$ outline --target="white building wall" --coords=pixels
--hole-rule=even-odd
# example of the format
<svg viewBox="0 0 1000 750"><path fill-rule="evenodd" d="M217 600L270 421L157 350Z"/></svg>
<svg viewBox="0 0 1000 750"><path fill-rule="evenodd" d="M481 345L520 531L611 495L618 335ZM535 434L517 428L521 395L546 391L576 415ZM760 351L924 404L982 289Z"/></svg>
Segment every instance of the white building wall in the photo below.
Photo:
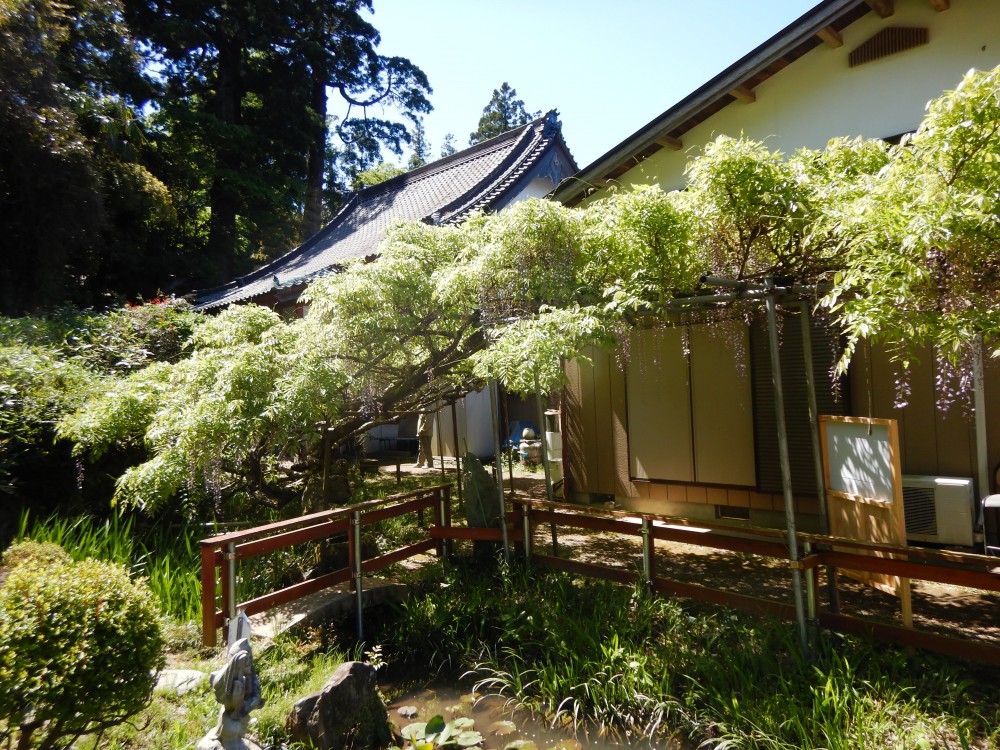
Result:
<svg viewBox="0 0 1000 750"><path fill-rule="evenodd" d="M531 198L541 199L554 189L555 185L552 180L547 177L536 177L527 185L511 200L511 204L516 203Z"/></svg>
<svg viewBox="0 0 1000 750"><path fill-rule="evenodd" d="M842 136L887 137L914 130L924 116L928 101L955 87L969 69L990 69L1000 64L1000 0L955 0L949 10L937 13L928 0L897 0L895 14L885 20L870 12L843 31L844 46L834 49L823 43L757 87L755 103L733 102L702 124L682 135L683 151L660 150L619 179L620 184L659 183L667 190L684 187L683 171L687 160L718 135L741 136L764 141L769 149L790 153L801 147L822 149L831 138ZM882 29L894 26L929 28L929 43L852 68L848 64L848 54Z"/></svg>

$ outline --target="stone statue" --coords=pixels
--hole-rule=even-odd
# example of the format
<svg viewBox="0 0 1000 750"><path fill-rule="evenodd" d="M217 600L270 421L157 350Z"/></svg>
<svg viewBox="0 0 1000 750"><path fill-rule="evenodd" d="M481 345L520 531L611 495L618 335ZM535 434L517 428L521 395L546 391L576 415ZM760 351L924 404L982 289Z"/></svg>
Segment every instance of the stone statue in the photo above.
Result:
<svg viewBox="0 0 1000 750"><path fill-rule="evenodd" d="M264 705L248 639L244 638L233 643L229 650L227 662L222 668L210 674L210 683L216 699L222 706L217 724L197 745L197 750L260 750L257 744L244 738L247 728L251 711Z"/></svg>
<svg viewBox="0 0 1000 750"><path fill-rule="evenodd" d="M434 460L432 452L433 419L433 414L429 415L425 412L421 412L418 417L417 429L418 443L418 458L415 467L422 467L433 468Z"/></svg>

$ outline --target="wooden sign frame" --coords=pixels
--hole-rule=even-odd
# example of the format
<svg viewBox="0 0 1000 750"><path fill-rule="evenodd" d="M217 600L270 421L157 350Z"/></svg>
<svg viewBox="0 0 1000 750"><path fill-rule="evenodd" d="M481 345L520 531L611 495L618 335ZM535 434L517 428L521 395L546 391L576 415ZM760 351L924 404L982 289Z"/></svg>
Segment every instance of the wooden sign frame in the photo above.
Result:
<svg viewBox="0 0 1000 750"><path fill-rule="evenodd" d="M890 419L820 415L819 420L824 485L826 492L830 535L866 542L906 546L906 537L899 444L898 422ZM845 575L899 597L904 625L912 628L912 605L909 579L891 575L844 570ZM871 552L875 556L892 556L887 553Z"/></svg>

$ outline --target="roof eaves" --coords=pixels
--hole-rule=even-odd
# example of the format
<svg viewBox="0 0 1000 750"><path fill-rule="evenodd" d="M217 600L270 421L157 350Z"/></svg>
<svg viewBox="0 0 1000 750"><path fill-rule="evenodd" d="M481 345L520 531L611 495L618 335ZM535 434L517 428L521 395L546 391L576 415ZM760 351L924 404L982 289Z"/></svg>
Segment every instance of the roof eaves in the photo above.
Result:
<svg viewBox="0 0 1000 750"><path fill-rule="evenodd" d="M585 192L611 171L652 146L667 133L688 120L755 74L773 63L834 22L846 12L866 4L864 0L825 0L714 77L669 109L628 137L575 175L566 179L552 192L551 197L566 204L571 204L582 198Z"/></svg>
<svg viewBox="0 0 1000 750"><path fill-rule="evenodd" d="M258 296L272 289L284 287L286 283L279 280L264 292L258 291L240 295L238 290L246 290L255 282L264 279L269 275L274 276L277 268L307 252L321 242L349 213L357 203L359 193L348 193L348 198L325 227L298 246L249 273L239 277L222 286L195 291L195 300L210 298L208 302L196 302L194 309L205 310ZM298 283L298 280L288 279L287 284ZM235 293L225 294L231 288Z"/></svg>

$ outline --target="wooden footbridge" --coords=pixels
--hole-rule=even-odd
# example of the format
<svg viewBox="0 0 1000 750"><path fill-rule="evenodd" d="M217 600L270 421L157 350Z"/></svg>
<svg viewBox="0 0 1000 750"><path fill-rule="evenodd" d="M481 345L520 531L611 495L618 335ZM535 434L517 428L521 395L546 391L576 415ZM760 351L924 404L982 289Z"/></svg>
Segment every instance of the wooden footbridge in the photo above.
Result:
<svg viewBox="0 0 1000 750"><path fill-rule="evenodd" d="M505 527L494 530L453 525L450 485L438 486L201 540L202 621L204 645L216 645L219 631L239 610L250 616L255 628L279 629L324 608L355 613L359 638L363 638L365 605L400 592L371 575L394 564L432 554L444 560L457 540L489 540L503 543L506 555L521 556L534 565L625 583L634 583L638 574L653 593L685 597L791 620L796 618L795 606L777 597L758 596L676 579L657 567L656 543L680 543L778 561L805 574L808 591L808 615L811 625L1000 666L1000 642L991 638L974 639L858 617L839 611L835 586L837 569L882 574L971 588L984 592L1000 593L1000 558L967 553L875 544L816 534L796 533L794 543L797 555L791 556L788 535L785 530L712 524L652 514L520 498L507 502ZM347 539L348 561L342 568L245 601L238 600L239 567L254 558L299 544L337 538ZM618 535L623 549L607 556L616 561L637 556L635 570L616 565L567 559L558 555L558 529L572 529ZM380 521L415 513L427 537L373 557L363 556L361 531ZM552 551L534 545L534 531L539 524L552 527ZM823 608L818 595L820 570L825 570L834 587ZM428 512L433 521L423 523Z"/></svg>

